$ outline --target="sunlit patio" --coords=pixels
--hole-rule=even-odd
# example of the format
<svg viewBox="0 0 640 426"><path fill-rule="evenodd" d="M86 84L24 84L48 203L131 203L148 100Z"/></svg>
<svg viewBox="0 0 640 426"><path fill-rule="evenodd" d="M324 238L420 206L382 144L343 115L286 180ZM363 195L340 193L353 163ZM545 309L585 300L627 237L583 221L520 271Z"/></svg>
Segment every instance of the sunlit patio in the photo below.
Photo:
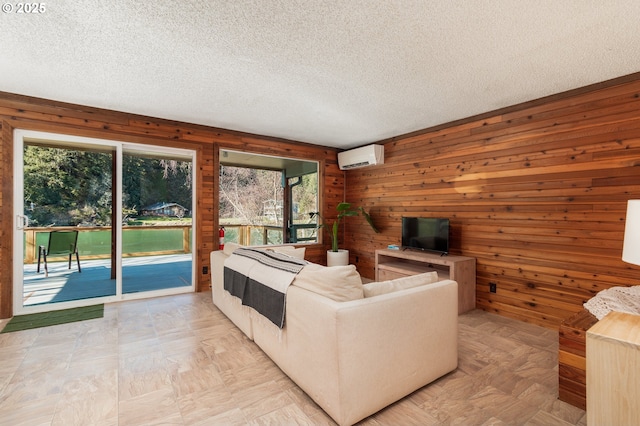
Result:
<svg viewBox="0 0 640 426"><path fill-rule="evenodd" d="M46 278L43 266L38 274L37 269L37 263L24 265L24 291L23 302L25 306L44 304L114 295L116 291L116 280L111 278L111 263L110 259L94 260L80 260L82 272L79 272L74 259L69 270L67 262L48 262L49 274ZM192 279L192 254L176 254L127 258L123 259L123 294L190 286Z"/></svg>

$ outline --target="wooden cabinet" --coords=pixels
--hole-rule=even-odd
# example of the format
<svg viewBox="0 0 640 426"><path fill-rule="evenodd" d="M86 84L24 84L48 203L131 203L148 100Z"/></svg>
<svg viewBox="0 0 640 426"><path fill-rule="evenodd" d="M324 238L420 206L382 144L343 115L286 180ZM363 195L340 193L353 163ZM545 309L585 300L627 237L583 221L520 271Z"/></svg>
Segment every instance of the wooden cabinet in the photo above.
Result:
<svg viewBox="0 0 640 426"><path fill-rule="evenodd" d="M562 322L559 328L559 348L558 359L559 363L558 376L558 382L559 386L558 391L559 399L586 411L586 333L592 326L598 322L597 318L587 310L583 309Z"/></svg>
<svg viewBox="0 0 640 426"><path fill-rule="evenodd" d="M611 312L587 331L587 423L591 425L640 425L640 406L638 402L640 398L640 316L619 312Z"/></svg>
<svg viewBox="0 0 640 426"><path fill-rule="evenodd" d="M437 254L410 250L395 250L384 249L375 251L375 275L376 281L384 281L436 270L439 278L455 280L458 284L458 310L459 314L475 308L476 266L476 258L448 255L442 256Z"/></svg>

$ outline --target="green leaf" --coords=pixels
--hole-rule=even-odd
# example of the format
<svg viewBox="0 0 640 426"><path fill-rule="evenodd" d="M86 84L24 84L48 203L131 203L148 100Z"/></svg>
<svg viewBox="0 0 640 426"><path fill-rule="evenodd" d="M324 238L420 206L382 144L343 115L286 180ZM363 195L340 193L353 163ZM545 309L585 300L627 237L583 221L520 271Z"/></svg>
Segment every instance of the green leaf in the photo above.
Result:
<svg viewBox="0 0 640 426"><path fill-rule="evenodd" d="M338 212L342 212L347 211L351 208L351 204L350 203L342 202L338 204L338 205L336 208Z"/></svg>
<svg viewBox="0 0 640 426"><path fill-rule="evenodd" d="M365 211L363 207L360 207L360 209L362 213L366 220L374 231L375 233L379 233L379 231L374 224L372 219L370 215Z"/></svg>

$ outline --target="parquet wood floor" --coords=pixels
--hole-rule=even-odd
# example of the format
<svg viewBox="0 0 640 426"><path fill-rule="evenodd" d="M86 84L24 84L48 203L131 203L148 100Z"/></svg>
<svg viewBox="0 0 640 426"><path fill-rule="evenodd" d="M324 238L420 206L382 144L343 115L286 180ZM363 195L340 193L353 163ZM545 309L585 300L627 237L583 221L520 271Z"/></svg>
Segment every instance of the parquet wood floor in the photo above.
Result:
<svg viewBox="0 0 640 426"><path fill-rule="evenodd" d="M0 425L235 425L292 424L333 425L333 421L288 378L212 304L211 294L207 292L105 305L105 318L0 335ZM459 316L459 369L362 421L361 425L586 425L586 413L557 399L557 332L476 310Z"/></svg>

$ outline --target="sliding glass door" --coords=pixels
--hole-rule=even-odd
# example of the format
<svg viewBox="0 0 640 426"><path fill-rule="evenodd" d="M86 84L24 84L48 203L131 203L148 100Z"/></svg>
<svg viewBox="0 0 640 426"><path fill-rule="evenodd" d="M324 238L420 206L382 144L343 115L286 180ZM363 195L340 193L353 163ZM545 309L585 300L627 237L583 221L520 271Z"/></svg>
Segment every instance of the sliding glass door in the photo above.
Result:
<svg viewBox="0 0 640 426"><path fill-rule="evenodd" d="M22 183L23 195L16 205L18 213L23 212L17 230L23 243L22 256L22 290L14 289L22 297L22 306L34 306L116 295L115 271L112 266L111 234L113 214L113 165L116 153L113 146L95 145L91 146L25 138L22 148Z"/></svg>
<svg viewBox="0 0 640 426"><path fill-rule="evenodd" d="M193 232L194 181L192 169L196 154L192 151L28 131L16 130L14 136L14 211L14 313L37 312L118 300L193 291Z"/></svg>
<svg viewBox="0 0 640 426"><path fill-rule="evenodd" d="M123 155L123 185L122 270L123 274L122 292L126 294L177 288L191 287L192 279L192 162L190 158L176 155L162 155L128 148Z"/></svg>

